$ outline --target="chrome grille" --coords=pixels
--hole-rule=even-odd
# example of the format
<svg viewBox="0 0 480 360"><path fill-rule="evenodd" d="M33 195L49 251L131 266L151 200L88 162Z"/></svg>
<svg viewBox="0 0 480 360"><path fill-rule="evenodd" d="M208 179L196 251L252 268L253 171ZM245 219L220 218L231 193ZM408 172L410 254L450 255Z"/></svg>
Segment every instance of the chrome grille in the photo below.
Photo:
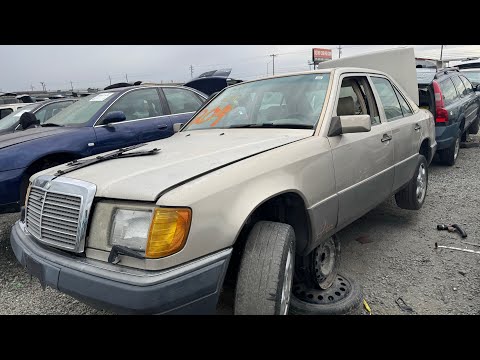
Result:
<svg viewBox="0 0 480 360"><path fill-rule="evenodd" d="M70 250L75 250L77 247L80 236L78 236L82 203L82 197L78 195L66 194L37 187L32 187L27 200L26 213L26 226L28 231L36 238L51 245Z"/></svg>

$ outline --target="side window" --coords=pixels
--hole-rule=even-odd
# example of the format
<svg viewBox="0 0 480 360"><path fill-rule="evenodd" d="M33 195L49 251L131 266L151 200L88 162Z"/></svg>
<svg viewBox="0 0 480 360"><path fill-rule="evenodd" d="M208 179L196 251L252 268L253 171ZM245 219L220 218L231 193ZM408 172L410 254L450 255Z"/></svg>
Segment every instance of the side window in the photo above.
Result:
<svg viewBox="0 0 480 360"><path fill-rule="evenodd" d="M387 121L392 121L403 117L403 113L397 97L393 88L391 84L387 79L375 77L371 77L372 81L377 91L384 109Z"/></svg>
<svg viewBox="0 0 480 360"><path fill-rule="evenodd" d="M359 77L348 77L343 79L342 82L336 112L338 116L351 115L370 115L372 125L380 124L380 119L378 115L378 111L369 85L365 77L357 76Z"/></svg>
<svg viewBox="0 0 480 360"><path fill-rule="evenodd" d="M466 89L466 94L471 94L473 92L473 88L469 80L463 76L460 76L460 78L464 85Z"/></svg>
<svg viewBox="0 0 480 360"><path fill-rule="evenodd" d="M126 117L126 121L160 116L165 114L161 106L159 97L156 88L152 88L148 89L142 89L129 92L118 99L106 112L99 124L103 124L103 119L107 113L115 111L122 111Z"/></svg>
<svg viewBox="0 0 480 360"><path fill-rule="evenodd" d="M39 111L35 113L36 118L41 122L39 123L43 123L46 119L45 119L48 106L46 106Z"/></svg>
<svg viewBox="0 0 480 360"><path fill-rule="evenodd" d="M400 104L403 114L404 118L405 117L412 115L413 113L404 97L403 96L395 87L394 89Z"/></svg>
<svg viewBox="0 0 480 360"><path fill-rule="evenodd" d="M462 96L466 95L466 90L465 86L458 76L452 76L451 78L460 96Z"/></svg>
<svg viewBox="0 0 480 360"><path fill-rule="evenodd" d="M451 104L455 101L458 96L457 92L453 83L451 79L447 79L439 83L440 88L442 92L443 98L446 106L450 105Z"/></svg>
<svg viewBox="0 0 480 360"><path fill-rule="evenodd" d="M10 108L6 108L4 109L0 109L0 118L2 118L8 115L14 111Z"/></svg>
<svg viewBox="0 0 480 360"><path fill-rule="evenodd" d="M171 113L174 114L190 112L196 111L202 104L202 103L194 93L188 90L183 89L171 88L163 88L164 93L168 103Z"/></svg>

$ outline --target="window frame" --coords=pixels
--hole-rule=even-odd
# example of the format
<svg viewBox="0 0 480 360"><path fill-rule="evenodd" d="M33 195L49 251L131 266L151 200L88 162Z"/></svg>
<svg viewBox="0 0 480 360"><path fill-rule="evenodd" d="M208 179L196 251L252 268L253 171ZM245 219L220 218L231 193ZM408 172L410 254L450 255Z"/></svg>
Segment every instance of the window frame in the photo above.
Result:
<svg viewBox="0 0 480 360"><path fill-rule="evenodd" d="M154 90L156 92L163 111L168 109L163 108L164 104L158 90L160 88L150 86L141 87L130 89L124 92L112 101L102 113L98 117L94 122L93 127L104 127L108 124L99 124L103 117L113 105L117 103L121 99L128 94L132 93L132 92L141 90L150 89ZM164 115L135 119L118 122L115 123L115 126L121 124L133 122L140 121L168 116L171 114L166 114ZM168 110L163 112L169 112Z"/></svg>
<svg viewBox="0 0 480 360"><path fill-rule="evenodd" d="M469 79L464 76L465 75L459 74L458 76L463 83L466 89L468 89L466 85L467 84L471 85L470 86L470 90L471 90L467 95L467 96L470 95L475 92L475 91L472 84Z"/></svg>
<svg viewBox="0 0 480 360"><path fill-rule="evenodd" d="M374 90L372 89L372 85L369 79L369 74L365 73L344 73L339 76L338 80L338 84L337 90L335 96L335 100L333 104L332 115L337 117L337 110L338 104L340 97L340 93L342 86L342 84L345 78L362 78L366 81L364 85L368 85L370 87L370 91L366 90L365 94L367 98L366 101L372 101L376 107L379 117L381 123L371 124L372 128L374 126L381 125L383 122L382 117L378 108L377 101L375 97ZM352 88L360 102L361 102L361 106L366 108L366 110L371 112L371 104L366 104L363 96L359 96L358 91L362 94L360 84L356 84L358 85L358 89ZM354 79L358 82L361 82L357 79ZM371 117L374 117L370 114L367 114ZM328 95L328 88L327 93Z"/></svg>
<svg viewBox="0 0 480 360"><path fill-rule="evenodd" d="M455 75L450 76L449 78L452 82L453 83L459 97L459 98L463 98L467 95L462 91L461 93L459 90L453 79L456 77L460 81L460 85L461 83L466 91L466 88L459 76L455 74Z"/></svg>
<svg viewBox="0 0 480 360"><path fill-rule="evenodd" d="M382 111L381 111L383 118L382 123L386 122L386 123L402 119L405 117L399 101L395 91L396 88L394 83L387 77L381 74L369 74L369 81L373 92L376 99L377 104L380 103L382 104ZM380 78L385 80L391 85L399 106L400 110L402 114L400 117L400 115L390 119L387 119L384 106L380 96L373 82L373 78ZM408 101L404 98L407 104L410 108L412 110ZM397 88L397 90L401 95L401 93ZM412 112L412 116L414 114L413 110Z"/></svg>
<svg viewBox="0 0 480 360"><path fill-rule="evenodd" d="M399 102L402 112L404 118L410 116L411 116L414 114L413 110L404 95L395 85L391 83L394 89L394 91L397 97L397 99ZM400 99L398 99L398 96L400 96L403 100L407 106L407 107L410 111L410 114L408 115L403 114L403 108L401 104L400 103Z"/></svg>

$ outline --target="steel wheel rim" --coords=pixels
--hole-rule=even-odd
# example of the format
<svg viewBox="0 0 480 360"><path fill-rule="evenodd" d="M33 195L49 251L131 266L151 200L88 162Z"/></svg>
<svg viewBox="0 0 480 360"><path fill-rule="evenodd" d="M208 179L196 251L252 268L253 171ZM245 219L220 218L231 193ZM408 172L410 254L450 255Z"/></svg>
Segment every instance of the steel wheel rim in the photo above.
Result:
<svg viewBox="0 0 480 360"><path fill-rule="evenodd" d="M331 275L335 268L336 256L336 247L333 238L328 238L320 247L316 249L315 260L315 272L317 279L318 283L321 284Z"/></svg>
<svg viewBox="0 0 480 360"><path fill-rule="evenodd" d="M457 159L459 153L460 145L460 138L459 136L456 140L455 144L454 155L454 159Z"/></svg>
<svg viewBox="0 0 480 360"><path fill-rule="evenodd" d="M417 187L416 192L417 200L421 203L423 200L425 196L426 192L427 181L426 168L424 163L421 163L418 170L417 181Z"/></svg>
<svg viewBox="0 0 480 360"><path fill-rule="evenodd" d="M293 276L293 258L292 249L290 248L288 252L285 266L284 279L282 287L281 299L280 314L283 315L287 315L289 307L290 301L291 291Z"/></svg>

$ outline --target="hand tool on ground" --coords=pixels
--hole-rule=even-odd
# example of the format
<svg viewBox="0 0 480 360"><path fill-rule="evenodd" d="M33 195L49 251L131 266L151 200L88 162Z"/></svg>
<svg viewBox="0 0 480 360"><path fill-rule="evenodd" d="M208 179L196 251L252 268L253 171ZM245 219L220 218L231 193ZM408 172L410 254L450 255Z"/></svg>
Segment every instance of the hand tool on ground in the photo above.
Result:
<svg viewBox="0 0 480 360"><path fill-rule="evenodd" d="M453 232L457 231L462 237L462 238L466 238L467 236L466 232L458 225L456 224L448 225L442 224L438 224L437 226L437 230L448 230L449 232Z"/></svg>

